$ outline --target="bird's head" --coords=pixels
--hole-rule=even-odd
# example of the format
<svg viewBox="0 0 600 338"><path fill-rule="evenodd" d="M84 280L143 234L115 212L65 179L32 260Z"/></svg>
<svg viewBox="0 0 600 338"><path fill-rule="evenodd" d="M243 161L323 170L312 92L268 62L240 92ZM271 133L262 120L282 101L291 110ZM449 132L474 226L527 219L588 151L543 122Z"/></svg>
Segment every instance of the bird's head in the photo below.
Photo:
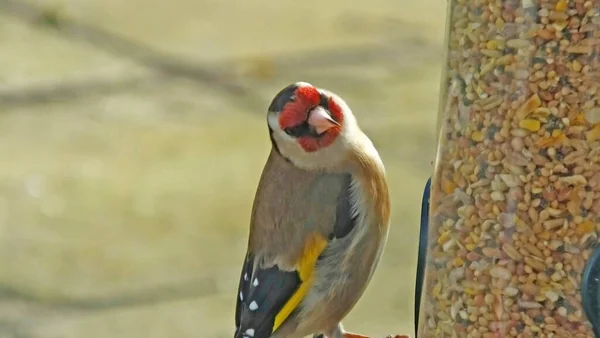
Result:
<svg viewBox="0 0 600 338"><path fill-rule="evenodd" d="M270 133L273 144L281 154L297 166L306 169L331 169L340 163L344 158L352 142L351 135L358 130L355 118L347 104L336 94L321 88L317 88L307 82L297 82L282 89L274 98L269 106L267 118Z"/></svg>

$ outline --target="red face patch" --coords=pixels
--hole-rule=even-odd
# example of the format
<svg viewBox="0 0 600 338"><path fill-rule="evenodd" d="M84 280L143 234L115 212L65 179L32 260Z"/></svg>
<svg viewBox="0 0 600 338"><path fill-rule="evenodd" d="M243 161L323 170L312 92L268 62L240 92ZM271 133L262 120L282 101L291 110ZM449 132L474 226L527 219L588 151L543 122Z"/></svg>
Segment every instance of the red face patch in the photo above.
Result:
<svg viewBox="0 0 600 338"><path fill-rule="evenodd" d="M294 93L296 100L286 104L284 110L280 113L279 122L280 129L285 129L299 125L307 119L307 115L310 108L318 105L320 101L320 94L316 88L312 87L299 87Z"/></svg>
<svg viewBox="0 0 600 338"><path fill-rule="evenodd" d="M299 125L306 121L310 109L319 105L321 101L321 97L319 92L316 88L305 86L297 89L295 93L296 100L287 104L280 114L279 121L279 125L281 129L291 128ZM340 133L342 129L337 126L327 130L324 134L317 137L309 136L303 136L296 138L299 145L307 152L313 152L332 144ZM331 97L328 101L329 111L332 118L342 125L343 121L343 114L341 109Z"/></svg>
<svg viewBox="0 0 600 338"><path fill-rule="evenodd" d="M332 118L342 125L343 123L344 117L340 106L331 98L329 98L328 102L330 114L331 114Z"/></svg>

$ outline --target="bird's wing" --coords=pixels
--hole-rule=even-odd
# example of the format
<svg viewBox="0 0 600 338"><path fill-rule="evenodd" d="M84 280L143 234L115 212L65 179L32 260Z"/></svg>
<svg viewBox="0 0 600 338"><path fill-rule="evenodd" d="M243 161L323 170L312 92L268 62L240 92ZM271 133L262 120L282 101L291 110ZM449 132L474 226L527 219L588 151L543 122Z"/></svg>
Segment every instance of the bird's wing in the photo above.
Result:
<svg viewBox="0 0 600 338"><path fill-rule="evenodd" d="M351 179L349 175L337 201L335 223L330 234L315 232L307 236L304 242L304 250L296 264L290 267L282 266L280 264L264 262L263 257L256 257L253 252L247 251L240 277L235 316L236 331L235 338L267 338L271 336L297 307L306 295L312 283L313 273L316 263L332 239L346 236L354 226L357 218L351 205ZM259 264L260 260L264 264Z"/></svg>

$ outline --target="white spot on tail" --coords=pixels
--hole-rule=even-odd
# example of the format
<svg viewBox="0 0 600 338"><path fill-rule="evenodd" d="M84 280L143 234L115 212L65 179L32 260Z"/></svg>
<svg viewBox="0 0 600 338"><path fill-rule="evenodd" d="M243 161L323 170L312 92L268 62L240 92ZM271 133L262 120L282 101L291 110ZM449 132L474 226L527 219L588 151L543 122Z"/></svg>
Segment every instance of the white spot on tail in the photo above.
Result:
<svg viewBox="0 0 600 338"><path fill-rule="evenodd" d="M254 333L255 333L254 329L250 328L246 330L245 333L247 335L250 337L254 337Z"/></svg>
<svg viewBox="0 0 600 338"><path fill-rule="evenodd" d="M244 299L243 294L241 291L239 295L240 301L243 301Z"/></svg>
<svg viewBox="0 0 600 338"><path fill-rule="evenodd" d="M259 282L257 278L255 278L253 282L253 286L256 287L259 285Z"/></svg>
<svg viewBox="0 0 600 338"><path fill-rule="evenodd" d="M258 309L258 303L257 305L256 301L252 301L249 306L249 309L252 311L254 311Z"/></svg>

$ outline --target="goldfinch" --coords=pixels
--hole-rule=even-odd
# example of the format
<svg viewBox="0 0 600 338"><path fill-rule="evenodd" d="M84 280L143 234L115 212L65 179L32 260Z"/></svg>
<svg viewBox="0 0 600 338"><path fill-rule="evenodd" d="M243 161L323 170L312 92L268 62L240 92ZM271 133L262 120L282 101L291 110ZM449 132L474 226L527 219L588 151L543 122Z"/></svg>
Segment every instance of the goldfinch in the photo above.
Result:
<svg viewBox="0 0 600 338"><path fill-rule="evenodd" d="M345 331L341 322L359 300L371 279L380 259L387 240L390 218L390 201L385 169L377 151L370 140L361 130L350 108L338 95L305 82L297 82L286 87L277 94L268 108L267 121L272 147L259 182L252 209L247 250L240 275L235 314L235 338L302 338L308 336L330 338L352 338L367 337Z"/></svg>

